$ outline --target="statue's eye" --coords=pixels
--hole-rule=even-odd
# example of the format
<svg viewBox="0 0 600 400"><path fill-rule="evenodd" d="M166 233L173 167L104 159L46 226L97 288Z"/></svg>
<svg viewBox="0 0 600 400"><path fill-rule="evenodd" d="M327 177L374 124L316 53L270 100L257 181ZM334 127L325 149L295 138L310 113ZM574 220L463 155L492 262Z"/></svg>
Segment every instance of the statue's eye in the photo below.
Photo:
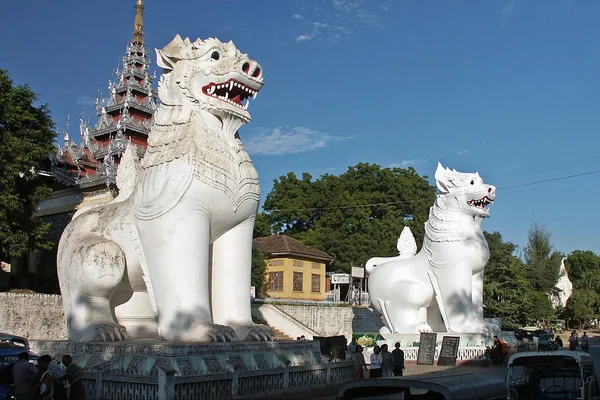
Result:
<svg viewBox="0 0 600 400"><path fill-rule="evenodd" d="M219 52L215 51L211 54L211 58L215 60L219 60L220 56Z"/></svg>
<svg viewBox="0 0 600 400"><path fill-rule="evenodd" d="M472 179L470 183L472 185L474 185L474 181Z"/></svg>

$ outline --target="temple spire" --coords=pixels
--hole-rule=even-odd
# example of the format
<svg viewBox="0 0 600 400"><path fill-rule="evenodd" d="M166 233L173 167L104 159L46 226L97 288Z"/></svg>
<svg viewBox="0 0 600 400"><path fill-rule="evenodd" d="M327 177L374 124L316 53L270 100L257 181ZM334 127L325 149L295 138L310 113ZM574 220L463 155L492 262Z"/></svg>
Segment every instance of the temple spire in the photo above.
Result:
<svg viewBox="0 0 600 400"><path fill-rule="evenodd" d="M137 0L135 8L136 8L136 17L135 15L133 38L132 43L137 44L135 43L144 44L143 33L143 22L142 18L144 7L143 0Z"/></svg>

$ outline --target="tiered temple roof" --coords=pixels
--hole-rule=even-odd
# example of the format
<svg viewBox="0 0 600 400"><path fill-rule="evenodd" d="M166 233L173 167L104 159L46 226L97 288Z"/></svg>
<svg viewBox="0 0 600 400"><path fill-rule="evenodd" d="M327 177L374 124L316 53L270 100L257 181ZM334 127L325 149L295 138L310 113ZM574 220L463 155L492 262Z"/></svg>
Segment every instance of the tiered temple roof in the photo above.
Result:
<svg viewBox="0 0 600 400"><path fill-rule="evenodd" d="M122 65L115 70L116 79L108 84L109 97L105 100L100 91L96 99L97 123L92 127L89 121L85 121L83 114L80 120L80 144L75 143L68 134L69 125L64 133L64 146L57 149L51 160L51 173L60 186L75 186L86 192L95 192L114 188L118 165L127 145L134 145L140 157L144 154L150 129L153 122L153 114L157 107L157 96L151 87L156 75L149 72L150 60L143 37L143 25L142 18L144 7L142 0L137 0L133 37L122 60Z"/></svg>

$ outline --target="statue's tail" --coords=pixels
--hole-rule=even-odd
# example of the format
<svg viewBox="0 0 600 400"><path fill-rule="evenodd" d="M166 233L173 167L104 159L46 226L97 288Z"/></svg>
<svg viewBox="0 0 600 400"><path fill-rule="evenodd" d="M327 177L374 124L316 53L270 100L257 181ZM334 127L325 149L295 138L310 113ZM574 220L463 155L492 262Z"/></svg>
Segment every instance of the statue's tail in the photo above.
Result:
<svg viewBox="0 0 600 400"><path fill-rule="evenodd" d="M117 169L116 183L119 190L118 196L106 203L86 206L81 208L72 216L72 221L87 211L103 205L121 202L129 198L133 192L137 181L140 169L140 161L135 146L130 143L127 146Z"/></svg>
<svg viewBox="0 0 600 400"><path fill-rule="evenodd" d="M370 275L374 269L376 267L378 258L372 258L368 260L365 265L365 270L367 275Z"/></svg>
<svg viewBox="0 0 600 400"><path fill-rule="evenodd" d="M141 166L140 167L140 162L135 145L129 143L126 148L119 165L117 171L116 183L119 190L119 195L112 202L118 202L123 201L130 197L135 188Z"/></svg>
<svg viewBox="0 0 600 400"><path fill-rule="evenodd" d="M397 242L397 248L399 252L399 256L402 258L409 258L415 255L417 251L417 245L411 230L408 226L405 226L402 231L400 236Z"/></svg>

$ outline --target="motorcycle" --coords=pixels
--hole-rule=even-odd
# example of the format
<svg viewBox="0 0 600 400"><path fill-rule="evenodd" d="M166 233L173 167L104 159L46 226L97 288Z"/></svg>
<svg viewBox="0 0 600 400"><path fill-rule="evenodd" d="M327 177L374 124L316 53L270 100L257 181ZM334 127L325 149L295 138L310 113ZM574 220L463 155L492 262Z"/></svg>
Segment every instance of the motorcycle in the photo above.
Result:
<svg viewBox="0 0 600 400"><path fill-rule="evenodd" d="M570 341L569 342L569 350L571 351L575 351L577 349L578 345L577 341L576 340L572 340Z"/></svg>
<svg viewBox="0 0 600 400"><path fill-rule="evenodd" d="M585 341L581 343L581 347L582 351L586 352L590 352L588 351L589 349L589 343L586 341Z"/></svg>

